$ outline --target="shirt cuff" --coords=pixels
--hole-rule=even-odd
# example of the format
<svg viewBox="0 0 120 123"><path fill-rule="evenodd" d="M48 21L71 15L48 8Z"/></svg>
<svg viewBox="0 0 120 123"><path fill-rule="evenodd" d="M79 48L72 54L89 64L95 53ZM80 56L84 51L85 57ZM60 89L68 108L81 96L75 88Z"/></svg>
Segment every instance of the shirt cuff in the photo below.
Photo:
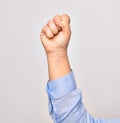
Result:
<svg viewBox="0 0 120 123"><path fill-rule="evenodd" d="M73 72L72 70L71 72L64 76L58 79L51 81L50 80L47 84L47 89L46 90L48 94L51 98L56 99L60 98L66 95L70 92L74 90L75 88L76 90L76 83Z"/></svg>

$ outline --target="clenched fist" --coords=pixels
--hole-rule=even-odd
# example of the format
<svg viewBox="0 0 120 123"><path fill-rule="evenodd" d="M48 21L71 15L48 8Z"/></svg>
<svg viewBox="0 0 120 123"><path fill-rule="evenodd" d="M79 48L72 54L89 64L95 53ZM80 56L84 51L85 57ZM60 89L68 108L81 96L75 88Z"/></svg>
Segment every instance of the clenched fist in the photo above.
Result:
<svg viewBox="0 0 120 123"><path fill-rule="evenodd" d="M70 25L70 19L68 15L64 14L62 15L57 15L52 18L54 19L52 19L45 25L41 31L40 36L41 40L47 54L47 55L50 54L57 52L66 51L67 51L67 49L69 42L71 34Z"/></svg>

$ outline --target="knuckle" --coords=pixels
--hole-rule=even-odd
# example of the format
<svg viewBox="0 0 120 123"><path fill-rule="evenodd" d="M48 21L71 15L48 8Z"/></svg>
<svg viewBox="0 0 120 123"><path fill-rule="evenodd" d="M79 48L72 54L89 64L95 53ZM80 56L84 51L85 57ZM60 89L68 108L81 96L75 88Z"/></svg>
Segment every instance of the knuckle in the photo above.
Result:
<svg viewBox="0 0 120 123"><path fill-rule="evenodd" d="M46 24L43 28L44 32L47 28L47 25Z"/></svg>
<svg viewBox="0 0 120 123"><path fill-rule="evenodd" d="M46 33L50 33L50 29L48 27L46 30Z"/></svg>
<svg viewBox="0 0 120 123"><path fill-rule="evenodd" d="M59 15L55 15L53 18L53 20L62 20L61 16Z"/></svg>
<svg viewBox="0 0 120 123"><path fill-rule="evenodd" d="M52 22L52 20L51 20L49 21L48 21L47 25L50 26L51 26Z"/></svg>
<svg viewBox="0 0 120 123"><path fill-rule="evenodd" d="M53 34L49 28L48 28L46 32L48 36L48 37L52 37L53 35Z"/></svg>
<svg viewBox="0 0 120 123"><path fill-rule="evenodd" d="M48 22L49 26L48 24L49 27L51 31L55 34L58 32L56 25L52 22L54 21L49 21L49 24Z"/></svg>

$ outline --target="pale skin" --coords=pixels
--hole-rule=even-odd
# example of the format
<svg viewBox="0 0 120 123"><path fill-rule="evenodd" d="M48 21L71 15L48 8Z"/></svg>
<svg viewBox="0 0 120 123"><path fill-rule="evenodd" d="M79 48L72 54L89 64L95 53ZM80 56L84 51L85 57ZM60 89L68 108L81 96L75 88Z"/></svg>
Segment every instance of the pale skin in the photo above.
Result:
<svg viewBox="0 0 120 123"><path fill-rule="evenodd" d="M68 46L71 34L70 25L70 19L68 15L64 14L60 15L57 15L52 18L42 29L40 35L41 40L45 50L47 58L48 64L48 68L49 78L50 82L51 80L55 80L67 74L71 71L71 69L68 58L67 51Z"/></svg>

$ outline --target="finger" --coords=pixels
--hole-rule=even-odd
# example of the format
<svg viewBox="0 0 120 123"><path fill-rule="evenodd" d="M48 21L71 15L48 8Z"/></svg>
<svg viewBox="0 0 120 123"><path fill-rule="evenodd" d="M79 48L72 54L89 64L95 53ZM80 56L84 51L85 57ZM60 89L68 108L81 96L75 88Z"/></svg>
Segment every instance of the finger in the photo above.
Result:
<svg viewBox="0 0 120 123"><path fill-rule="evenodd" d="M60 28L56 26L54 22L51 20L50 20L47 25L48 25L48 26L54 35L57 34L60 29Z"/></svg>
<svg viewBox="0 0 120 123"><path fill-rule="evenodd" d="M62 17L62 21L67 24L70 24L70 18L67 14L63 14Z"/></svg>
<svg viewBox="0 0 120 123"><path fill-rule="evenodd" d="M46 35L45 30L46 26L45 26L41 29L40 36L41 41L46 38Z"/></svg>
<svg viewBox="0 0 120 123"><path fill-rule="evenodd" d="M54 35L48 26L47 25L42 29L41 36L46 36L48 38L52 38Z"/></svg>
<svg viewBox="0 0 120 123"><path fill-rule="evenodd" d="M55 16L54 16L53 20L56 25L61 28L63 26L61 24L62 20L61 16L57 15Z"/></svg>
<svg viewBox="0 0 120 123"><path fill-rule="evenodd" d="M54 17L52 21L54 23L57 28L58 32L61 31L61 28L58 24L57 26L54 20ZM56 17L57 17L57 16L56 15ZM59 15L59 17L60 17L60 16ZM59 19L58 18L58 20L59 20Z"/></svg>
<svg viewBox="0 0 120 123"><path fill-rule="evenodd" d="M64 14L61 16L57 15L53 18L56 25L60 27L60 29L61 27L63 32L67 32L70 31L70 24L69 26L70 22L70 19L68 15Z"/></svg>

